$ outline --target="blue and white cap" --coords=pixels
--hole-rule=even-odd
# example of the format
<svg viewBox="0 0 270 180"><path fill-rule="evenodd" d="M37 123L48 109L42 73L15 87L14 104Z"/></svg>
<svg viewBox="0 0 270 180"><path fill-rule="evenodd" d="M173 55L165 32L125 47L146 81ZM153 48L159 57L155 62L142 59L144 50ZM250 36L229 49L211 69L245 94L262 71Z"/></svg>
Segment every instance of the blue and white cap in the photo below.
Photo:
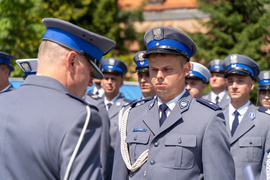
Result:
<svg viewBox="0 0 270 180"><path fill-rule="evenodd" d="M146 59L150 54L163 53L170 54L181 55L185 57L189 60L196 53L197 49L195 44L192 39L183 32L177 29L170 27L163 26L160 26L152 28L145 33L144 38L144 42L147 48L147 52L144 56Z"/></svg>
<svg viewBox="0 0 270 180"><path fill-rule="evenodd" d="M209 68L210 72L225 73L224 61L221 59L214 59L210 61L208 65L208 70Z"/></svg>
<svg viewBox="0 0 270 180"><path fill-rule="evenodd" d="M0 50L0 64L4 64L8 66L10 71L10 72L14 71L14 67L11 65L10 60L15 58L14 57L13 55L12 57L12 55L5 52L1 52Z"/></svg>
<svg viewBox="0 0 270 180"><path fill-rule="evenodd" d="M258 77L257 78L258 83L259 81L259 85L258 89L261 90L270 90L270 71L263 71L261 72L260 73Z"/></svg>
<svg viewBox="0 0 270 180"><path fill-rule="evenodd" d="M51 18L46 18L41 21L46 26L47 30L42 40L46 40L54 42L85 56L93 66L95 70L92 72L92 76L97 79L102 79L103 75L99 68L100 61L104 55L114 48L116 43L112 40L99 35L68 22L59 19Z"/></svg>
<svg viewBox="0 0 270 180"><path fill-rule="evenodd" d="M260 69L257 63L252 59L244 55L237 54L233 54L228 56L224 59L224 65L226 70L225 73L225 78L230 74L237 74L242 75L251 76L251 78L255 80L259 74L260 73Z"/></svg>
<svg viewBox="0 0 270 180"><path fill-rule="evenodd" d="M206 84L209 80L211 76L211 74L209 70L203 65L199 63L195 62L190 62L191 66L191 69L189 73L186 77L186 78L197 79L201 80Z"/></svg>
<svg viewBox="0 0 270 180"><path fill-rule="evenodd" d="M37 70L37 59L19 59L17 60L16 61L16 62L20 67L23 71L25 75L26 78L27 76L32 74L36 74Z"/></svg>
<svg viewBox="0 0 270 180"><path fill-rule="evenodd" d="M127 72L127 67L124 62L116 58L112 58L112 57L110 58L106 58L101 60L101 62L100 69L102 73L107 73L120 74L122 76L126 74Z"/></svg>
<svg viewBox="0 0 270 180"><path fill-rule="evenodd" d="M149 72L149 64L148 60L143 57L146 52L147 51L140 51L138 52L133 56L133 60L136 65L136 71L134 72Z"/></svg>

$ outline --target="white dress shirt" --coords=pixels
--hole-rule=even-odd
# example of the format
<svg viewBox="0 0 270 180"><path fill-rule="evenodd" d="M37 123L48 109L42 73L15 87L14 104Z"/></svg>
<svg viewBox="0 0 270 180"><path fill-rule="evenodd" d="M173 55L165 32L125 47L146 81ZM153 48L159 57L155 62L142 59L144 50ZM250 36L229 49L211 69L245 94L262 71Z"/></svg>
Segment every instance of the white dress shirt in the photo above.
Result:
<svg viewBox="0 0 270 180"><path fill-rule="evenodd" d="M165 112L166 112L166 116L167 118L170 114L170 113L173 109L180 98L185 94L186 90L185 88L182 93L181 93L173 99L167 103L165 104L169 107L168 108ZM164 103L157 97L158 103L158 107L162 104ZM159 107L159 117L161 117L162 113Z"/></svg>
<svg viewBox="0 0 270 180"><path fill-rule="evenodd" d="M216 98L218 95L219 98L218 103L220 103L221 99L224 97L226 90L223 91L218 94L216 94L212 91L211 90L211 94L210 98L211 96L211 101L215 103L216 102Z"/></svg>
<svg viewBox="0 0 270 180"><path fill-rule="evenodd" d="M246 104L241 107L237 109L235 109L230 103L229 106L229 120L230 130L232 129L232 125L235 118L234 114L235 110L237 110L239 114L238 118L239 122L239 125L242 120L245 113L246 113L250 103L250 102L249 100Z"/></svg>
<svg viewBox="0 0 270 180"><path fill-rule="evenodd" d="M120 95L120 93L118 93L118 95L110 101L107 100L105 96L104 97L104 103L106 107L107 112L108 110L108 105L110 102L112 106L116 100Z"/></svg>

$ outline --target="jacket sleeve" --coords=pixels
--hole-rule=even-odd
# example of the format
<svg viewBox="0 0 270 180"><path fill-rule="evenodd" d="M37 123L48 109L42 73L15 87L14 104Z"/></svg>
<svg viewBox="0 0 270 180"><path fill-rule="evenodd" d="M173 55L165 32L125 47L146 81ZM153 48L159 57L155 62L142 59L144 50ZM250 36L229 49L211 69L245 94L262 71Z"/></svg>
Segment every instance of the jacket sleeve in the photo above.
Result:
<svg viewBox="0 0 270 180"><path fill-rule="evenodd" d="M102 179L100 169L100 138L102 129L101 118L96 109L91 108L91 114L89 123L83 139L78 152L75 159L70 171L69 178L67 179L78 179L97 180ZM59 157L60 179L64 179L65 173L70 159L78 140L87 117L86 108L79 115L74 118L74 122L68 131L67 131L62 143L61 147L59 151Z"/></svg>
<svg viewBox="0 0 270 180"><path fill-rule="evenodd" d="M202 158L204 175L204 179L211 180L219 179L226 180L235 180L235 168L233 159L230 153L230 147L229 136L225 125L224 114L220 111L215 111L212 116L208 124L207 124L203 140L202 151Z"/></svg>
<svg viewBox="0 0 270 180"><path fill-rule="evenodd" d="M121 152L120 138L120 134L118 131L116 138L116 143L114 159L113 170L112 176L112 180L127 180L128 178L128 171L126 166L123 160Z"/></svg>

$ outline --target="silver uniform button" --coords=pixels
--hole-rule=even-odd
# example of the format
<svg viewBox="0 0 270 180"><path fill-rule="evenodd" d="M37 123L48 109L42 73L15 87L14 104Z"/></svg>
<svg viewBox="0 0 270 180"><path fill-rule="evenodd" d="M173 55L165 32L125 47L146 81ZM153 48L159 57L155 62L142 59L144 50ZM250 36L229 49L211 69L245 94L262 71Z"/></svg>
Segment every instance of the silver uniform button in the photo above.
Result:
<svg viewBox="0 0 270 180"><path fill-rule="evenodd" d="M152 159L150 162L151 165L154 165L155 163L154 159L153 161Z"/></svg>

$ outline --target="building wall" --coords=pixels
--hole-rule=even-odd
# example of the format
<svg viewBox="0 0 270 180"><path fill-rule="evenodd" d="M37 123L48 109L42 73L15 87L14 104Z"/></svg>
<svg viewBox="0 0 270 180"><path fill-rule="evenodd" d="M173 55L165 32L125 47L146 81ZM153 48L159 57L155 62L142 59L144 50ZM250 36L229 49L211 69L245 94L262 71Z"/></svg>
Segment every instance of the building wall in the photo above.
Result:
<svg viewBox="0 0 270 180"><path fill-rule="evenodd" d="M148 1L150 0L118 0L118 4L121 10L123 11L140 9L141 8L143 9L143 13L144 21L142 22L133 22L134 27L137 32L145 32L149 29L156 26L168 26L176 28L180 30L192 33L197 32L205 32L208 30L201 26L196 18L206 21L208 18L208 16L200 11L199 12L197 0L159 0L164 2L160 4L149 4ZM126 46L128 46L131 51L135 52L141 49L138 42L126 42Z"/></svg>

